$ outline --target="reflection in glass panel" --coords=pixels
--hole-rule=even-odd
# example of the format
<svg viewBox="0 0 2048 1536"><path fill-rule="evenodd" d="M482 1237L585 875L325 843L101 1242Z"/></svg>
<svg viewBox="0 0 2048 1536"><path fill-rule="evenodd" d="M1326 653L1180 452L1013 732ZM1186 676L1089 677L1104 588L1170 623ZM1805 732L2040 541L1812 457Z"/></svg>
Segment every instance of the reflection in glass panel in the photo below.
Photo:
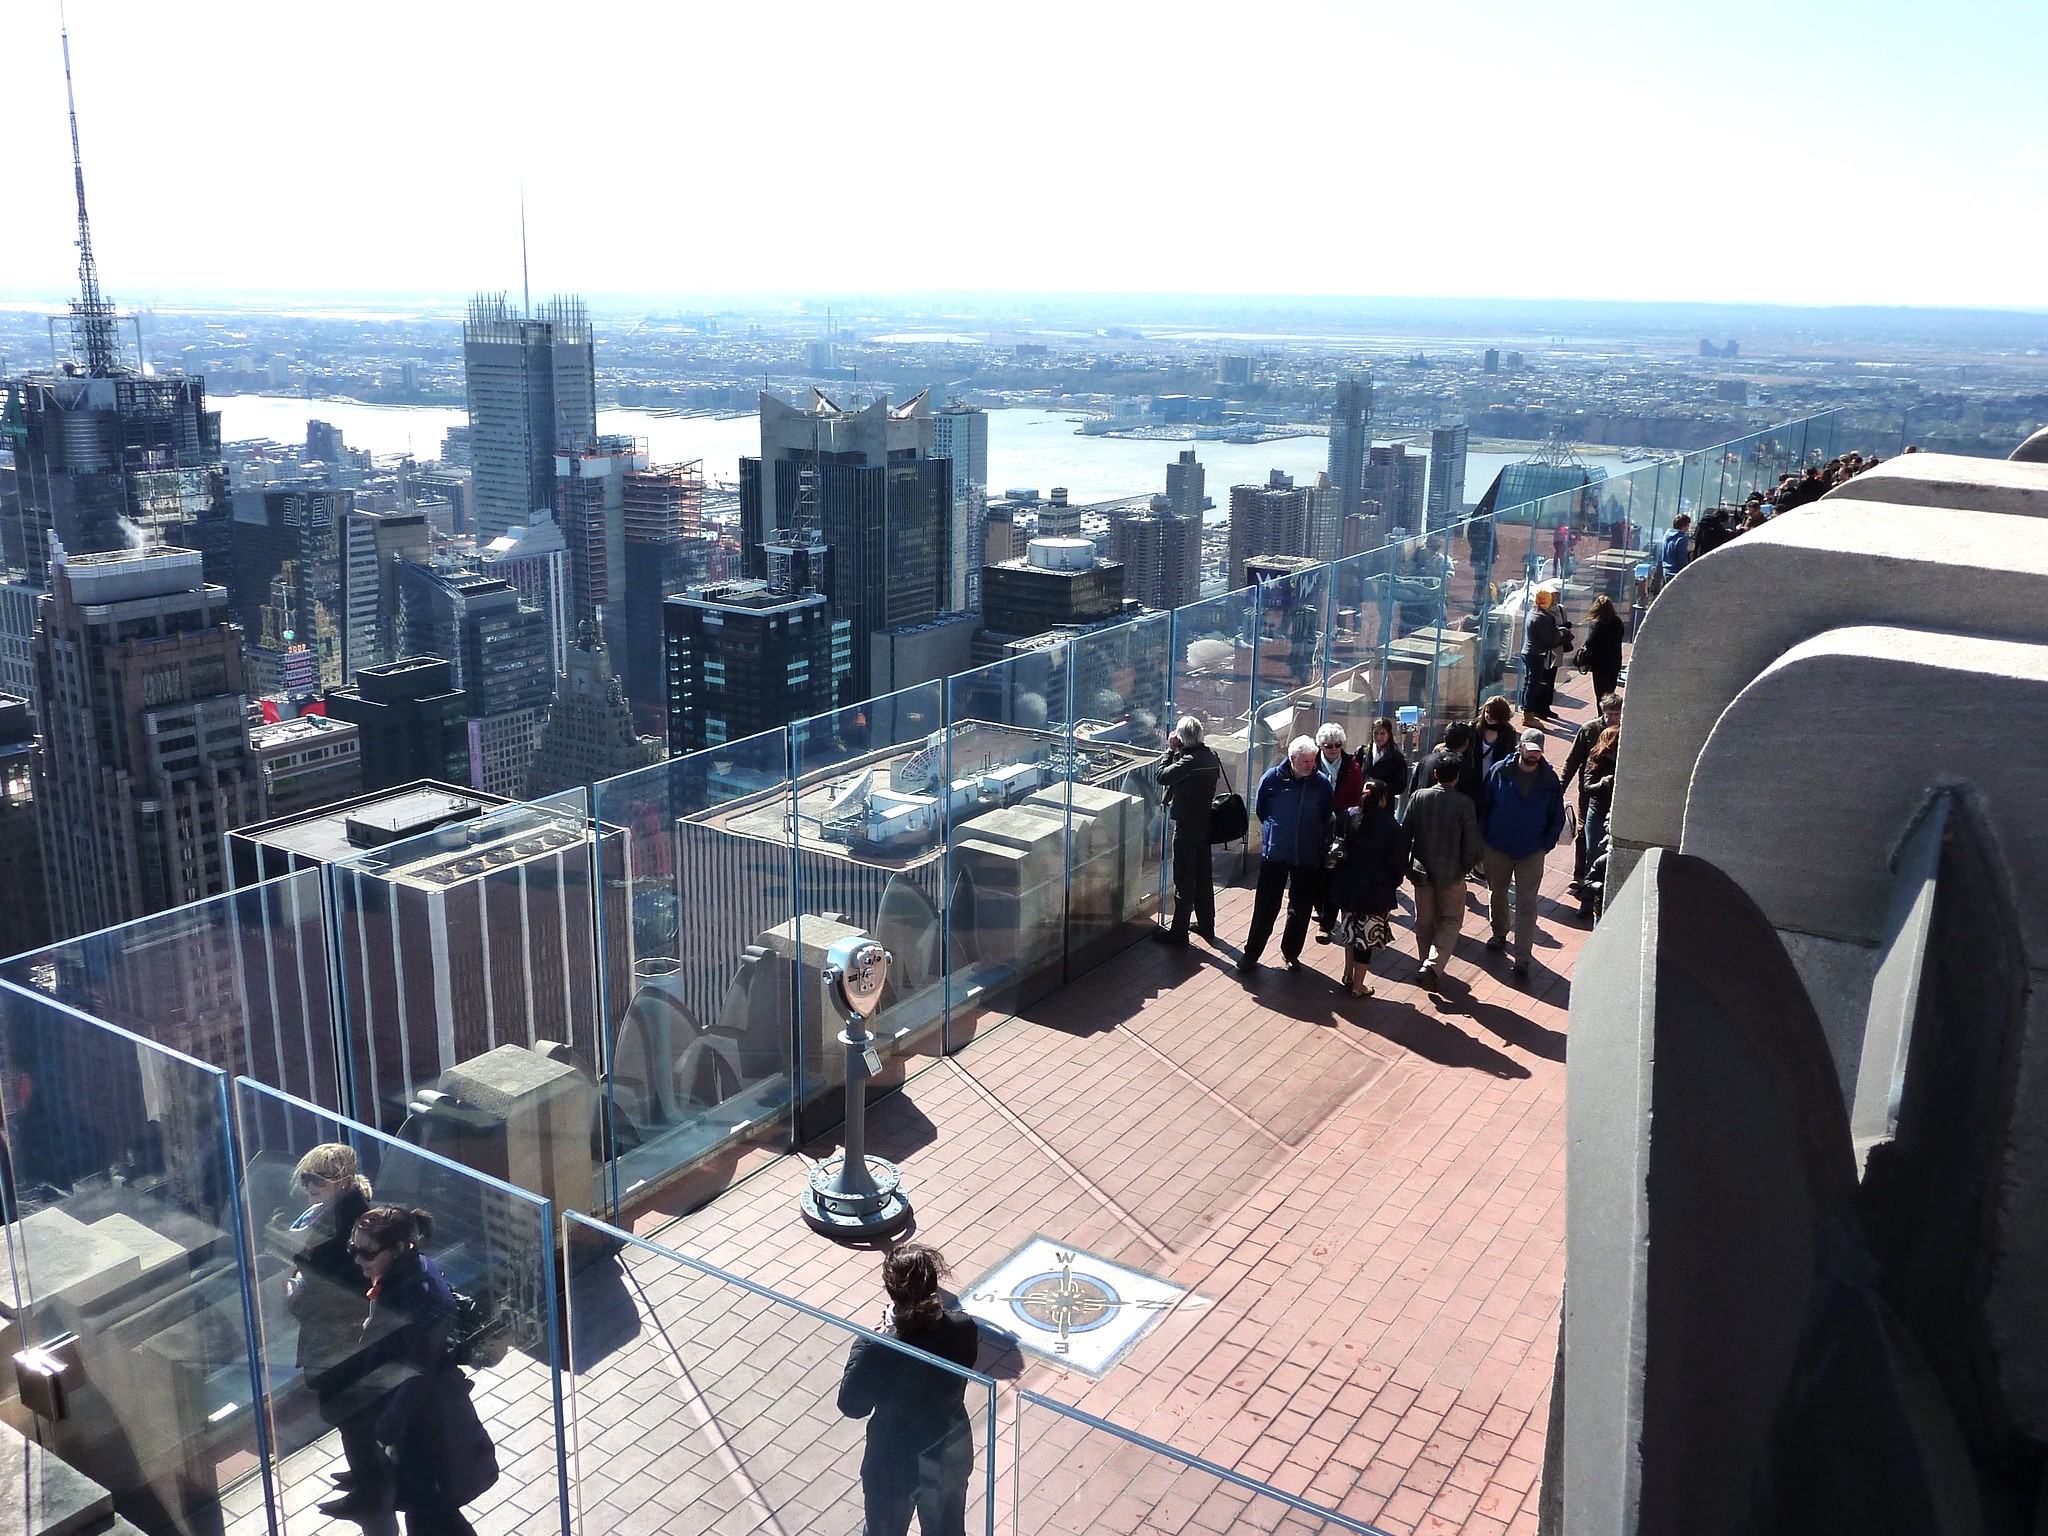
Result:
<svg viewBox="0 0 2048 1536"><path fill-rule="evenodd" d="M618 932L629 946L630 986L609 992L606 1072L618 1206L624 1220L653 1203L672 1211L702 1202L755 1163L762 1148L784 1148L795 1085L790 1049L793 1008L784 961L776 957L772 935L789 931L795 913L788 828L788 733L780 729L656 765L596 786L596 819L605 838L618 837L624 846L598 911L608 953Z"/></svg>
<svg viewBox="0 0 2048 1536"><path fill-rule="evenodd" d="M499 808L328 867L339 938L339 962L357 1119L571 1208L592 1209L607 1198L599 1167L606 1147L597 1024L600 964L613 988L626 986L626 945L614 932L601 952L592 912L593 846L581 789L547 802ZM502 1100L545 1083L553 1103L547 1123L505 1135L491 1112ZM595 854L614 879L622 865L624 838L610 833Z"/></svg>
<svg viewBox="0 0 2048 1536"><path fill-rule="evenodd" d="M1171 726L1172 616L1161 612L1118 626L1077 636L1070 644L1074 702L1073 745L1078 758L1097 753L1099 759L1072 784L1073 818L1069 849L1068 947L1066 974L1071 979L1142 935L1160 904L1166 822L1156 768Z"/></svg>
<svg viewBox="0 0 2048 1536"><path fill-rule="evenodd" d="M112 1498L114 1509L147 1532L197 1536L220 1529L222 1495L246 1481L241 1497L261 1515L265 1500L259 1473L257 1395L239 1255L224 1074L9 986L0 986L0 1080L10 1177L4 1192L9 1268L0 1309L17 1348L49 1345L75 1361L61 1397L25 1393L18 1425Z"/></svg>
<svg viewBox="0 0 2048 1536"><path fill-rule="evenodd" d="M396 1389L424 1366L437 1391L465 1398L493 1443L498 1476L490 1487L462 1501L465 1515L483 1528L541 1536L561 1530L564 1493L556 1408L560 1401L556 1231L548 1202L422 1150L314 1110L244 1079L234 1085L244 1161L240 1176L255 1265L252 1292L260 1326L261 1374L272 1432L273 1475L288 1532L313 1530L329 1523L308 1505L335 1495L329 1475L346 1471L365 1484L394 1477L403 1486L423 1469L406 1465L409 1449L435 1443L425 1433L393 1434L411 1405ZM365 1262L349 1248L356 1221L368 1208L385 1206L427 1212L432 1228L414 1250L450 1287L475 1301L466 1329L428 1312L373 1311ZM528 1142L553 1105L546 1082L510 1093L489 1112L504 1125L502 1139ZM567 1257L571 1272L608 1262L617 1243L595 1229L573 1232ZM417 1272L418 1261L401 1252L379 1288ZM396 1468L367 1441L399 1448ZM444 1396L438 1412L460 1418L463 1407Z"/></svg>
<svg viewBox="0 0 2048 1536"><path fill-rule="evenodd" d="M245 1073L326 1106L342 1108L342 1084L330 998L328 956L318 873L307 869L118 927L68 940L6 961L0 977L163 1045L236 1073Z"/></svg>
<svg viewBox="0 0 2048 1536"><path fill-rule="evenodd" d="M1324 659L1328 621L1329 567L1320 566L1262 579L1254 589L1259 628L1256 724L1260 738L1256 758L1267 762L1278 761L1287 742L1299 735L1313 736L1324 720Z"/></svg>
<svg viewBox="0 0 2048 1536"><path fill-rule="evenodd" d="M1058 986L1064 977L1069 786L1073 779L1129 771L1138 755L1112 742L1094 742L1083 752L1069 733L1070 647L1065 643L1039 648L949 679L943 779L948 820L949 1049L959 1049L982 1020L1006 1016ZM1143 828L1135 816L1129 820L1134 838Z"/></svg>
<svg viewBox="0 0 2048 1536"><path fill-rule="evenodd" d="M1253 736L1253 668L1258 618L1256 593L1247 588L1178 608L1173 614L1175 715L1192 715L1203 724L1206 743L1218 753L1228 789L1235 789L1250 805L1258 777L1269 764L1257 756ZM1214 849L1213 876L1219 888L1237 881L1248 867L1243 845L1222 845Z"/></svg>
<svg viewBox="0 0 2048 1536"><path fill-rule="evenodd" d="M763 940L790 967L784 974L793 995L799 1042L799 1141L807 1141L839 1124L843 1110L844 1058L836 1038L842 1023L819 980L827 950L841 937L864 932L882 941L894 956L881 1009L870 1022L886 1070L869 1085L872 1094L901 1083L906 1057L942 1052L946 995L945 877L946 799L945 684L933 682L791 725L797 783L793 821L785 808L777 833L756 818L758 833L794 839L797 881L795 916Z"/></svg>

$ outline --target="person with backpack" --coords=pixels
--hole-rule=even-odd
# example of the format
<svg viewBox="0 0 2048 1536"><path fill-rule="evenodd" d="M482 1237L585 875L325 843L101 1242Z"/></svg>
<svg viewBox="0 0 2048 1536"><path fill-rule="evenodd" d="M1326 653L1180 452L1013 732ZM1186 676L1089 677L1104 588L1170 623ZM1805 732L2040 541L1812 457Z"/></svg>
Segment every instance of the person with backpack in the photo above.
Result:
<svg viewBox="0 0 2048 1536"><path fill-rule="evenodd" d="M1154 936L1161 942L1185 946L1190 928L1208 944L1216 944L1211 846L1212 808L1222 767L1218 754L1204 743L1202 722L1190 715L1180 718L1169 737L1166 751L1156 765L1157 778L1165 793L1172 828L1171 871L1174 889L1174 911L1170 927L1154 929Z"/></svg>
<svg viewBox="0 0 2048 1536"><path fill-rule="evenodd" d="M459 1314L458 1299L436 1264L418 1250L433 1231L433 1216L424 1210L385 1205L370 1208L355 1223L348 1248L370 1289L362 1343L351 1364L351 1393L375 1404L374 1436L388 1470L383 1489L369 1493L359 1487L318 1507L322 1514L388 1526L390 1509L404 1513L407 1536L476 1536L460 1509L494 1485L498 1475L495 1450L471 1399L471 1383L457 1365L454 1346Z"/></svg>

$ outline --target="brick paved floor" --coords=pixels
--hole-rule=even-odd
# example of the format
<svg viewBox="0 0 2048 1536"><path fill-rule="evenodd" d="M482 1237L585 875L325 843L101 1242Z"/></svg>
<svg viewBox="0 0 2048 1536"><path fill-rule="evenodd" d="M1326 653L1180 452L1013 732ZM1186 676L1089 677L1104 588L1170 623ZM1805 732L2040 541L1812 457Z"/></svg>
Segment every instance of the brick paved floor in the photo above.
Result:
<svg viewBox="0 0 2048 1536"><path fill-rule="evenodd" d="M1248 986L1231 969L1251 903L1246 890L1219 896L1223 952L1139 945L921 1073L871 1115L871 1149L903 1164L923 1239L944 1248L963 1287L1040 1232L1171 1280L1191 1293L1098 1381L985 1340L979 1367L1001 1383L995 1406L973 1403L978 1442L997 1447L977 1452L968 1529L990 1508L1005 1532L1315 1530L1325 1526L1023 1402L1018 1387L1070 1404L1393 1533L1533 1534L1563 1268L1564 1036L1570 972L1586 930L1565 898L1569 848L1551 856L1533 985L1515 988L1504 959L1484 954L1483 893L1475 891L1451 984L1436 998L1413 986L1416 965L1405 917L1374 965L1377 997L1355 1001L1337 991L1337 952L1311 944L1300 974L1269 966ZM645 1251L576 1278L570 1297L573 1520L592 1536L671 1531L857 1532L864 1425L839 1416L834 1398L849 1339L842 1329ZM661 1243L839 1317L877 1321L878 1256L817 1238L795 1216L808 1161L781 1157L657 1234ZM483 1536L553 1530L555 1486L545 1370L517 1355L479 1379L507 1475L470 1513ZM286 1460L283 1499L295 1531L314 1527L333 1437ZM228 1497L232 1536L262 1526L248 1483ZM1577 719L1587 709L1584 681L1559 705Z"/></svg>
<svg viewBox="0 0 2048 1536"><path fill-rule="evenodd" d="M963 1287L1037 1232L1185 1285L1199 1300L1171 1312L1099 1380L985 1342L981 1367L1001 1379L998 1523L1033 1529L1136 1529L1177 1529L1185 1512L1152 1507L1168 1486L1185 1503L1188 1485L1029 1409L1020 1434L1012 1383L1074 1405L1392 1532L1533 1533L1563 1271L1563 1055L1570 972L1586 930L1565 894L1570 853L1552 854L1532 986L1513 986L1504 959L1484 954L1483 895L1475 892L1451 985L1435 999L1417 989L1409 929L1375 959L1376 998L1355 1001L1338 992L1336 951L1311 945L1303 973L1268 967L1248 986L1232 970L1236 950L1134 948L921 1074L871 1116L872 1148L904 1165L922 1238L944 1248ZM578 1362L579 1419L599 1453L583 1460L588 1530L711 1527L695 1513L672 1525L649 1512L710 1496L734 1529L776 1505L761 1479L782 1475L778 1455L732 1444L770 1400L794 1428L779 1442L837 1470L808 1480L818 1530L858 1527L857 1439L831 1402L846 1344L826 1326L768 1314L659 1259L636 1255L622 1277L641 1331ZM785 1158L659 1233L660 1242L835 1314L873 1323L881 1301L876 1256L816 1238L794 1216L807 1163ZM689 1435L611 1407L650 1371L651 1350L664 1354L663 1390L695 1405ZM1229 941L1245 930L1250 893L1223 893L1218 924ZM624 1445L630 1469L613 1488L612 1447Z"/></svg>

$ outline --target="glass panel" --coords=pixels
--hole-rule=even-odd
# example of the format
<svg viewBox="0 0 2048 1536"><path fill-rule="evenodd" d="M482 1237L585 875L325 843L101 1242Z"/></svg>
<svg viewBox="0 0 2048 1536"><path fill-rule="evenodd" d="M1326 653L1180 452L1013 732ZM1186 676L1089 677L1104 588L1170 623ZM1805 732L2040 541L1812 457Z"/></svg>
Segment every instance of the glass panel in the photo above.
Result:
<svg viewBox="0 0 2048 1536"><path fill-rule="evenodd" d="M44 1446L111 1495L115 1510L147 1532L198 1536L221 1529L224 1501L263 1521L267 1504L257 1390L223 1073L10 985L0 985L0 1067L10 1179L4 1190L9 1275L0 1302L6 1328L5 1354L75 1338L77 1366L65 1386L62 1414L33 1413L26 1399L17 1406Z"/></svg>
<svg viewBox="0 0 2048 1536"><path fill-rule="evenodd" d="M605 899L598 905L607 956L626 946L615 973L632 977L628 989L608 989L606 1075L619 1221L629 1226L642 1211L676 1213L699 1205L788 1143L795 1086L792 1052L793 1009L787 967L776 962L771 934L791 932L794 914L787 730L779 729L650 767L596 786L596 817L607 846Z"/></svg>
<svg viewBox="0 0 2048 1536"><path fill-rule="evenodd" d="M1203 723L1207 744L1218 752L1228 783L1251 805L1257 778L1269 764L1255 754L1251 731L1253 696L1253 642L1258 620L1256 593L1248 588L1179 607L1173 614L1174 699L1176 715L1192 715ZM1243 845L1224 845L1214 849L1213 876L1218 888L1234 883L1249 869Z"/></svg>
<svg viewBox="0 0 2048 1536"><path fill-rule="evenodd" d="M1130 623L1082 635L1071 641L1074 749L1084 768L1074 794L1076 816L1070 844L1067 977L1073 978L1142 935L1160 906L1163 883L1166 823L1156 769L1176 714L1172 707L1172 616L1157 612Z"/></svg>
<svg viewBox="0 0 2048 1536"><path fill-rule="evenodd" d="M1253 589L1258 603L1259 629L1257 695L1258 761L1277 762L1287 742L1299 735L1314 736L1324 717L1324 637L1328 628L1329 566L1265 580Z"/></svg>
<svg viewBox="0 0 2048 1536"><path fill-rule="evenodd" d="M920 1514L921 1531L993 1532L995 1382L677 1254L571 1217L571 1227L624 1245L618 1261L577 1275L569 1288L570 1408L578 1523L580 1530L787 1531L822 1536L892 1528L887 1502L910 1499L922 1471L943 1518ZM870 1500L881 1506L871 1525L863 1512Z"/></svg>
<svg viewBox="0 0 2048 1536"><path fill-rule="evenodd" d="M1101 1531L1179 1536L1187 1532L1273 1531L1294 1533L1359 1532L1372 1536L1370 1528L1329 1510L1030 1392L1018 1392L1005 1490L1011 1502L1013 1536L1082 1536Z"/></svg>
<svg viewBox="0 0 2048 1536"><path fill-rule="evenodd" d="M794 816L798 903L793 924L768 936L768 948L796 965L800 1144L832 1130L842 1121L845 1075L840 1019L825 995L820 977L826 952L836 939L855 932L873 934L894 956L881 1009L870 1022L885 1069L869 1082L870 1097L900 1084L911 1059L937 1056L943 1049L946 993L945 876L946 685L936 681L794 724L791 729L797 784Z"/></svg>
<svg viewBox="0 0 2048 1536"><path fill-rule="evenodd" d="M436 1470L448 1476L474 1473L475 1456L453 1456L436 1434L463 1422L466 1401L495 1448L496 1479L488 1488L459 1502L483 1530L542 1536L565 1529L555 1229L549 1202L437 1155L448 1134L431 1113L410 1116L394 1138L344 1121L243 1078L234 1085L244 1154L241 1181L253 1244L262 1374L284 1530L311 1531L328 1523L311 1505L336 1493L326 1474L351 1470L360 1484L395 1483L403 1497L415 1498L408 1448L436 1446ZM425 1264L476 1305L477 1332L452 1325L446 1306L372 1306L365 1265L348 1251L355 1220L366 1208L388 1206L427 1212L433 1230L415 1245ZM469 1139L494 1138L509 1161L556 1109L547 1082L510 1096L461 1133ZM589 1231L571 1241L570 1268L607 1264L616 1245ZM347 1180L308 1186L295 1171L316 1148L324 1149L315 1171L345 1171L350 1154L366 1189ZM402 1298L415 1260L401 1256L378 1284ZM378 1516L363 1522L377 1536Z"/></svg>
<svg viewBox="0 0 2048 1536"><path fill-rule="evenodd" d="M1391 580L1391 550L1384 548L1351 555L1330 567L1330 596L1326 646L1327 672L1323 711L1325 717L1345 726L1348 740L1364 741L1372 720L1381 713L1384 690L1384 661L1394 615Z"/></svg>
<svg viewBox="0 0 2048 1536"><path fill-rule="evenodd" d="M949 1049L960 1049L983 1021L1006 1017L1057 987L1064 978L1069 784L1078 772L1090 778L1097 762L1112 778L1138 764L1138 753L1113 743L1099 743L1082 769L1068 726L1069 647L1062 643L951 677L944 773L948 824ZM1085 824L1091 847L1098 830L1091 815Z"/></svg>
<svg viewBox="0 0 2048 1536"><path fill-rule="evenodd" d="M598 1166L603 1143L597 1028L599 959L592 900L592 845L581 789L545 802L503 807L329 867L327 873L337 920L342 990L358 1120L392 1134L427 1108L451 1126L447 1156L571 1208L590 1208L604 1199ZM561 1097L546 1149L517 1139L509 1149L456 1134L466 1115L533 1081L554 1082ZM613 970L609 985L625 986L626 947L615 933L602 961ZM602 854L607 869L623 870L623 836L610 836ZM580 1158L557 1154L580 1135Z"/></svg>
<svg viewBox="0 0 2048 1536"><path fill-rule="evenodd" d="M1396 721L1397 731L1421 736L1429 730L1432 690L1451 557L1449 541L1442 535L1415 535L1400 541L1390 549L1392 632L1386 655L1386 715Z"/></svg>
<svg viewBox="0 0 2048 1536"><path fill-rule="evenodd" d="M237 1073L245 1073L329 1107L343 1108L319 873L308 868L194 904L15 957L0 965L0 977L163 1045Z"/></svg>

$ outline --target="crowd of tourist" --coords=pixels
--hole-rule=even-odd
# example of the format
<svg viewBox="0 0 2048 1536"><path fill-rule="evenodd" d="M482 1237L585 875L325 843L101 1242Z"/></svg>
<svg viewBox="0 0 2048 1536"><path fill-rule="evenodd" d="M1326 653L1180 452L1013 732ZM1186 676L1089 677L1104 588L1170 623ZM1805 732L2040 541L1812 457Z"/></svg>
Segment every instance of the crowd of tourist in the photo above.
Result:
<svg viewBox="0 0 2048 1536"><path fill-rule="evenodd" d="M1658 551L1656 585L1676 574L1692 559L1704 555L1781 514L1815 502L1835 488L1882 462L1880 457L1851 452L1799 473L1785 472L1773 489L1752 491L1741 505L1716 507L1701 514L1697 523L1687 514L1676 516Z"/></svg>
<svg viewBox="0 0 2048 1536"><path fill-rule="evenodd" d="M1576 841L1572 890L1585 916L1597 915L1605 863L1606 822L1619 746L1621 698L1610 686L1601 698L1601 716L1577 733L1561 774L1550 765L1547 733L1504 696L1490 697L1472 720L1451 723L1433 749L1411 766L1389 718L1374 720L1369 741L1353 751L1337 721L1291 741L1285 758L1259 779L1248 818L1258 824L1261 855L1248 931L1236 966L1243 977L1256 973L1277 925L1283 964L1298 970L1313 926L1317 942L1343 946L1343 988L1355 996L1371 996L1370 964L1376 949L1392 944L1400 888L1411 886L1420 983L1435 992L1448 973L1465 920L1468 882L1481 879L1488 894L1488 952L1507 955L1518 984L1530 979L1546 856L1569 833ZM1223 766L1190 716L1178 722L1159 770L1171 816L1174 916L1156 937L1183 946L1192 933L1216 945L1210 853L1218 806L1235 797L1218 793ZM1605 634L1608 615L1589 615L1588 629ZM1577 786L1580 804L1567 808L1568 791Z"/></svg>

